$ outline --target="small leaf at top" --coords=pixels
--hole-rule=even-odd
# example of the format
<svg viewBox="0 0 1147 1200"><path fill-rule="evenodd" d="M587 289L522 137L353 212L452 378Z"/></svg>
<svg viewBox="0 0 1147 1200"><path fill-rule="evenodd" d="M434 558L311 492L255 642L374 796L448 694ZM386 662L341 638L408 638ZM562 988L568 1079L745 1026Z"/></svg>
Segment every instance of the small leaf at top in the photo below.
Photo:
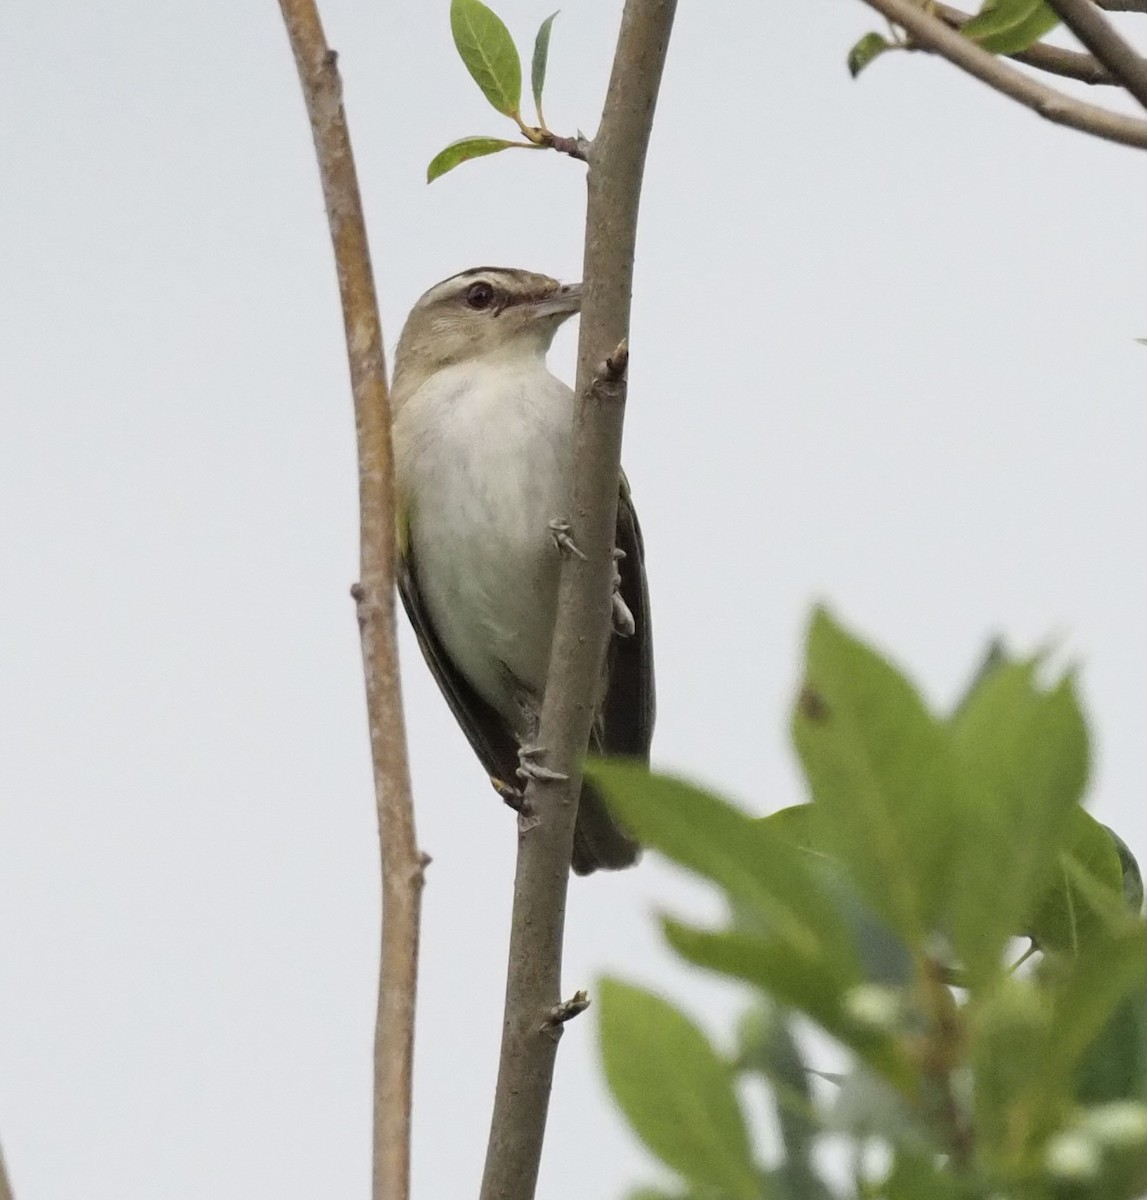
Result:
<svg viewBox="0 0 1147 1200"><path fill-rule="evenodd" d="M850 75L855 78L877 57L885 51L891 48L893 44L881 35L871 31L857 41L850 50L847 57L847 65Z"/></svg>
<svg viewBox="0 0 1147 1200"><path fill-rule="evenodd" d="M520 109L521 89L521 66L519 56L510 34L502 20L480 0L451 0L450 21L456 47L467 69L492 106L499 112L511 117L517 117Z"/></svg>
<svg viewBox="0 0 1147 1200"><path fill-rule="evenodd" d="M635 1131L658 1157L692 1184L734 1200L758 1200L759 1192L746 1126L734 1086L734 1070L715 1051L704 1033L674 1006L651 993L613 979L603 979L599 985L601 1050L608 1087Z"/></svg>
<svg viewBox="0 0 1147 1200"><path fill-rule="evenodd" d="M1010 55L1026 50L1059 23L1059 18L1044 0L985 0L980 12L961 27L961 33L992 53Z"/></svg>
<svg viewBox="0 0 1147 1200"><path fill-rule="evenodd" d="M462 139L447 146L432 159L427 169L427 183L431 182L467 160L492 154L513 146L526 144L490 137L477 136Z"/></svg>
<svg viewBox="0 0 1147 1200"><path fill-rule="evenodd" d="M542 120L542 97L545 81L552 24L558 14L556 11L543 21L536 35L532 60L532 92L540 123Z"/></svg>

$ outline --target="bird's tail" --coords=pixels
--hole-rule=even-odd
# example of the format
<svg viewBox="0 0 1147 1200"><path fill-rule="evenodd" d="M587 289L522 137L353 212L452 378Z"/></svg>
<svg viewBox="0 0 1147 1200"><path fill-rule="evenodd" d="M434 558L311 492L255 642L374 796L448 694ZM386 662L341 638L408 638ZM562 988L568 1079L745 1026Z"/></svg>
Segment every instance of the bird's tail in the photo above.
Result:
<svg viewBox="0 0 1147 1200"><path fill-rule="evenodd" d="M591 784L586 783L582 786L575 829L572 862L573 871L579 875L587 875L598 869L619 869L634 865L640 854L640 845L620 827L609 813L603 800Z"/></svg>

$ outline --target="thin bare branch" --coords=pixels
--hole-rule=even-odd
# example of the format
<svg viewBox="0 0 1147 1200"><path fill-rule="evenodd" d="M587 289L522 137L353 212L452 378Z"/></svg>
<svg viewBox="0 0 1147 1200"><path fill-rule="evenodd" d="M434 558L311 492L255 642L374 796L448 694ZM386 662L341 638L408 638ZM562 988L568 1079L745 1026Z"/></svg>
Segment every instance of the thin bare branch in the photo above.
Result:
<svg viewBox="0 0 1147 1200"><path fill-rule="evenodd" d="M1009 55L1013 60L1046 72L1092 85L1112 85L1118 83L1100 62L1091 55L1038 42L1026 50ZM933 2L931 8L950 27L958 29L971 19L971 15L946 4Z"/></svg>
<svg viewBox="0 0 1147 1200"><path fill-rule="evenodd" d="M1046 86L979 47L935 17L907 0L864 0L868 5L905 30L919 45L944 57L958 67L1049 120L1105 139L1138 148L1147 148L1147 122L1077 100Z"/></svg>
<svg viewBox="0 0 1147 1200"><path fill-rule="evenodd" d="M559 1031L551 1015L560 1005L561 964L566 896L584 752L587 744L610 624L614 549L624 403L624 378L613 385L611 396L602 396L597 370L627 338L639 198L650 131L676 5L675 0L626 0L600 130L589 148L588 199L583 277L584 291L578 355L574 482L570 513L574 541L586 557L563 557L557 617L538 740L548 751L545 764L568 779L531 780L526 798L531 820L520 823L501 1059L480 1200L530 1200L535 1193Z"/></svg>
<svg viewBox="0 0 1147 1200"><path fill-rule="evenodd" d="M1106 11L1115 12L1129 12L1147 14L1147 0L1095 0L1098 7Z"/></svg>
<svg viewBox="0 0 1147 1200"><path fill-rule="evenodd" d="M370 742L380 841L383 913L374 1057L373 1200L406 1200L409 1190L412 1061L420 910L424 862L416 843L399 674L395 622L395 533L389 403L382 335L361 201L344 108L336 56L328 47L314 0L280 0L311 124L337 271L355 411L360 495L360 579L353 589L362 645Z"/></svg>
<svg viewBox="0 0 1147 1200"><path fill-rule="evenodd" d="M1147 109L1147 62L1116 30L1090 0L1048 0L1049 5L1079 40L1143 106Z"/></svg>
<svg viewBox="0 0 1147 1200"><path fill-rule="evenodd" d="M0 1200L14 1200L14 1194L13 1194L4 1162L2 1151L0 1151Z"/></svg>

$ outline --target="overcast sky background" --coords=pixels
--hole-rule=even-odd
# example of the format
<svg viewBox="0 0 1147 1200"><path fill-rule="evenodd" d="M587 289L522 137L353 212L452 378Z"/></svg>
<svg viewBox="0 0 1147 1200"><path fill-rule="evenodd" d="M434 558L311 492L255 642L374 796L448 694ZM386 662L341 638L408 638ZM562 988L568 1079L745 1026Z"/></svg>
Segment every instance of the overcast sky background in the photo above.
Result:
<svg viewBox="0 0 1147 1200"><path fill-rule="evenodd" d="M287 1200L367 1196L378 887L357 633L348 591L357 563L353 426L337 297L309 130L276 4L230 0L10 1L1 13L0 404L0 1132L19 1200ZM686 3L678 15L646 177L635 285L626 462L646 534L659 671L658 764L707 781L761 813L803 798L786 730L806 616L817 598L908 667L937 706L952 703L993 633L1025 651L1051 640L1076 663L1096 738L1092 809L1147 857L1142 745L1147 706L1147 348L1144 155L1054 127L925 56L889 56L852 83L843 64L852 41L880 23L857 1ZM506 264L577 279L581 261L582 167L556 155L506 153L424 185L425 163L455 137L509 132L467 77L449 38L447 2L326 0L327 33L340 54L390 348L411 303L430 284L472 264ZM404 629L403 648L420 841L434 859L427 881L416 1081L415 1192L420 1198L476 1195L497 1058L515 835ZM612 971L661 987L715 1023L738 1009L740 994L678 968L658 939L653 913L715 914L704 890L649 859L629 873L572 882L566 991ZM562 1041L540 1195L555 1200L614 1195L651 1172L600 1081L592 1009ZM621 4L572 1L555 23L546 113L556 130L595 129ZM498 0L510 28L526 45L551 5ZM575 328L555 344L554 370L572 378Z"/></svg>

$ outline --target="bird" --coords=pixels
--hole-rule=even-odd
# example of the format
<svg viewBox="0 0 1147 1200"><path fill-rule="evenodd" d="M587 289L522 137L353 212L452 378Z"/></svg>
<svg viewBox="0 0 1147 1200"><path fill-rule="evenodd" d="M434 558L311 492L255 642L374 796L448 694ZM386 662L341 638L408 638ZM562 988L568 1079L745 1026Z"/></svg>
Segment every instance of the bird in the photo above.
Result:
<svg viewBox="0 0 1147 1200"><path fill-rule="evenodd" d="M514 268L476 267L435 284L413 305L397 344L391 394L399 593L420 647L437 684L495 788L511 804L522 797L518 781L547 773L536 761L538 727L555 620L562 553L579 553L563 518L570 501L575 407L575 393L547 369L546 356L558 327L580 310L582 287ZM652 637L643 538L624 473L619 478L613 605L614 616L589 749L648 763L655 715ZM582 782L570 867L578 875L630 866L639 858L640 846L613 818L591 782Z"/></svg>

